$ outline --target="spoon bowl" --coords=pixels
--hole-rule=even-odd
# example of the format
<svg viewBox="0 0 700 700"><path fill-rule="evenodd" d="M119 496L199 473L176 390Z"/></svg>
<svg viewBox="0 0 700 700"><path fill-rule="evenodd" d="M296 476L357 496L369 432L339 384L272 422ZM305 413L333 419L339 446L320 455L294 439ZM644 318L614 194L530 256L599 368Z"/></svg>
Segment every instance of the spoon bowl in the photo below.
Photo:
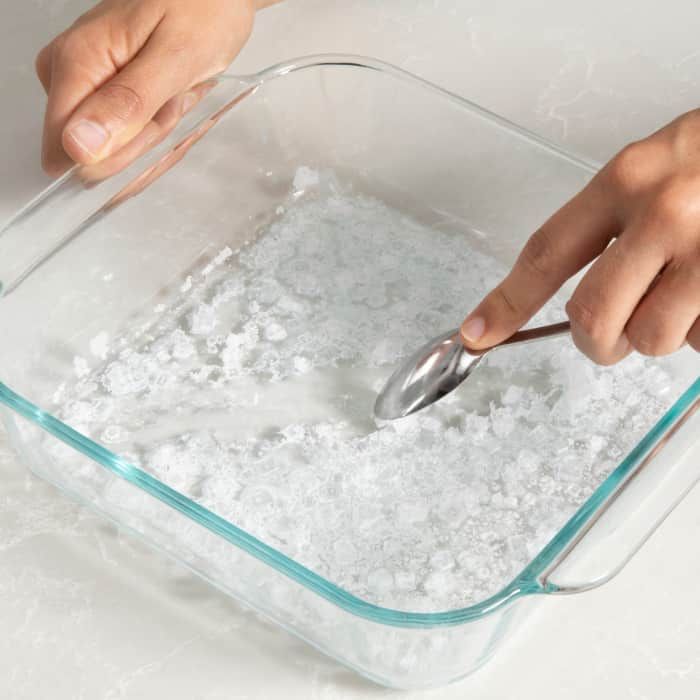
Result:
<svg viewBox="0 0 700 700"><path fill-rule="evenodd" d="M506 345L529 342L570 332L569 321L555 324L519 331L497 345L478 350L470 350L464 346L458 328L436 337L409 356L388 379L375 401L374 416L381 420L392 420L407 416L432 404L453 391L468 378L488 352Z"/></svg>

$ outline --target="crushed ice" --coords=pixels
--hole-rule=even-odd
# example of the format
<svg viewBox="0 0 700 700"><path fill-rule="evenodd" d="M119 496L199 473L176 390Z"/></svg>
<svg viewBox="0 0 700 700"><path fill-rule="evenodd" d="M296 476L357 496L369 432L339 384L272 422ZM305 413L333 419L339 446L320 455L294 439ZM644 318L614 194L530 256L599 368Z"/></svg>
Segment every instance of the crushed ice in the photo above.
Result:
<svg viewBox="0 0 700 700"><path fill-rule="evenodd" d="M108 356L102 335L95 338L91 352L108 360L90 372L83 358L75 358L75 384L62 392L63 418L180 491L342 587L373 602L411 610L443 610L467 605L497 591L525 566L660 415L669 376L663 365L634 355L614 369L593 367L564 339L492 354L465 389L423 413L377 428L369 415L376 390L401 357L435 334L458 324L466 310L505 272L502 265L479 251L465 236L431 229L369 197L332 192L297 200L256 240L236 253L225 247L204 269L187 277L150 330L132 341L129 348ZM317 185L319 174L301 169L294 180L297 191ZM549 311L540 320L557 320L561 312Z"/></svg>

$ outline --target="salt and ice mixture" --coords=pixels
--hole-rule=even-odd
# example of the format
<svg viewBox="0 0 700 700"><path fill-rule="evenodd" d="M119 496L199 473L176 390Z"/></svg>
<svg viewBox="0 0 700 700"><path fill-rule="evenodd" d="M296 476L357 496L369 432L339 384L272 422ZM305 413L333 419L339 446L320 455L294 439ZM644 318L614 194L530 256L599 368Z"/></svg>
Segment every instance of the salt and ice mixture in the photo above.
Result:
<svg viewBox="0 0 700 700"><path fill-rule="evenodd" d="M465 236L426 228L375 199L328 188L295 202L258 238L238 252L226 248L205 268L193 273L164 307L157 325L108 349L104 337L95 338L93 354L101 363L89 371L81 365L62 419L201 504L345 589L373 603L414 611L439 611L466 606L494 593L516 576L657 419L668 402L669 376L662 363L632 356L615 368L597 368L576 352L568 338L495 352L460 390L423 413L377 428L370 415L376 392L401 358L434 335L458 324L466 312L506 270L476 249ZM560 320L560 311L548 311L539 320Z"/></svg>

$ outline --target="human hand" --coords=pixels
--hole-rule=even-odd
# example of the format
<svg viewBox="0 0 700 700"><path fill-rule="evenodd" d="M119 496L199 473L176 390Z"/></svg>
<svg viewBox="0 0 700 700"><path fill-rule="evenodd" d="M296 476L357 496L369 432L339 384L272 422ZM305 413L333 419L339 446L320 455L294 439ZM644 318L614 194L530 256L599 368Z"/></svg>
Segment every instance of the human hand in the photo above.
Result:
<svg viewBox="0 0 700 700"><path fill-rule="evenodd" d="M595 259L566 305L574 342L581 351L598 364L614 364L634 350L646 355L666 355L679 349L685 342L700 352L700 109L684 115L644 140L629 145L603 168L582 191L557 212L530 238L509 274L465 320L460 329L465 346L475 349L491 346L510 336L533 316L565 281Z"/></svg>
<svg viewBox="0 0 700 700"><path fill-rule="evenodd" d="M37 74L48 96L43 132L42 165L49 174L58 175L75 163L92 165L112 155L122 167L166 135L209 88L207 79L226 68L243 46L251 31L255 9L272 3L268 0L103 0L40 51L36 60Z"/></svg>

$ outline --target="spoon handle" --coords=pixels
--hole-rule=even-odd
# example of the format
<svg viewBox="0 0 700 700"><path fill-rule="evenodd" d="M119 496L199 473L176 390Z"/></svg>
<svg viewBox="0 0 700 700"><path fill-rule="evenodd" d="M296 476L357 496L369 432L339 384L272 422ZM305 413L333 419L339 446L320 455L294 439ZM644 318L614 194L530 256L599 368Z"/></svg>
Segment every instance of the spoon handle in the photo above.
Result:
<svg viewBox="0 0 700 700"><path fill-rule="evenodd" d="M570 331L570 322L567 321L518 331L503 341L490 347L477 350L473 350L465 348L468 353L472 355L482 355L491 350L504 346L519 343L526 343L549 337L565 334Z"/></svg>

